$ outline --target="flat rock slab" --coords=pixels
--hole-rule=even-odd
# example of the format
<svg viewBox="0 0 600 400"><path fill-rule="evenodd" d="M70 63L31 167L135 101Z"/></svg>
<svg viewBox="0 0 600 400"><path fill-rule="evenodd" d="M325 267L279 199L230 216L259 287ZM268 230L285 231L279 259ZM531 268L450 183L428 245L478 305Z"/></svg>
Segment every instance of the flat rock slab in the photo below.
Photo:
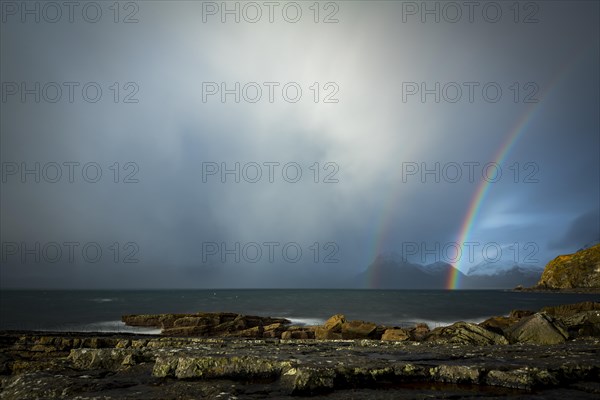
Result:
<svg viewBox="0 0 600 400"><path fill-rule="evenodd" d="M596 339L581 339L553 345L513 344L484 346L409 342L390 342L371 340L332 340L222 339L184 338L132 335L61 334L4 332L0 334L0 399L140 399L190 399L195 398L233 399L284 398L327 395L331 399L371 398L376 399L432 398L544 398L549 399L582 398L597 399L600 393L600 341Z"/></svg>

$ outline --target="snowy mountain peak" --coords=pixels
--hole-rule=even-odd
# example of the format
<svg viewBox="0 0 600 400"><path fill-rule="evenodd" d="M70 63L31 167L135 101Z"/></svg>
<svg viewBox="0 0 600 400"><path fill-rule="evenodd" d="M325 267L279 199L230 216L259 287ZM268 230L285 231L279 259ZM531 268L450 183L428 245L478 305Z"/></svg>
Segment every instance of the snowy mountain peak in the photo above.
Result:
<svg viewBox="0 0 600 400"><path fill-rule="evenodd" d="M453 268L454 267L450 264L446 263L446 262L439 261L431 264L425 265L424 265L420 267L424 272L431 274L441 273L446 272L451 268Z"/></svg>
<svg viewBox="0 0 600 400"><path fill-rule="evenodd" d="M536 273L540 273L544 270L540 266L528 264L519 264L511 260L500 260L496 262L484 261L472 267L468 270L467 275L472 276L490 276L509 273L510 272L519 272L527 274Z"/></svg>

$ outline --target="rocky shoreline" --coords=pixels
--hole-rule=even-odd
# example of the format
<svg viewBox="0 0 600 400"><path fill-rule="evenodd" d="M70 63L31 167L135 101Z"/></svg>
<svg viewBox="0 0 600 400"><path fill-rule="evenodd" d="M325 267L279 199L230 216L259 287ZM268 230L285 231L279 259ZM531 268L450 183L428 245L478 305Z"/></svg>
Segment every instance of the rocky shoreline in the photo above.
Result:
<svg viewBox="0 0 600 400"><path fill-rule="evenodd" d="M261 339L282 339L351 340L360 339L375 340L433 342L440 344L452 343L482 345L527 343L538 344L557 344L583 336L600 336L600 303L589 301L575 304L541 308L537 312L529 310L512 310L508 316L493 317L479 324L460 321L449 326L436 328L432 330L425 324L419 324L410 328L382 325L367 321L347 320L344 315L338 314L331 317L322 325L314 326L298 326L283 318L252 316L233 313L157 314L145 315L124 315L121 321L130 326L159 328L164 336L244 338Z"/></svg>
<svg viewBox="0 0 600 400"><path fill-rule="evenodd" d="M555 288L531 287L525 287L519 286L513 289L514 292L523 292L546 293L566 293L589 294L600 294L600 288Z"/></svg>
<svg viewBox="0 0 600 400"><path fill-rule="evenodd" d="M335 315L320 327L294 326L284 319L220 313L175 314L124 316L123 320L131 325L161 327L163 335L64 333L0 331L0 399L194 399L198 398L235 399L281 398L326 395L331 399L363 398L384 399L506 397L560 399L569 398L596 399L600 393L600 303L586 302L572 305L545 308L536 312L515 310L508 315L491 318L480 324L461 322L431 330L424 323L411 328L387 327L364 321L348 321L341 315Z"/></svg>

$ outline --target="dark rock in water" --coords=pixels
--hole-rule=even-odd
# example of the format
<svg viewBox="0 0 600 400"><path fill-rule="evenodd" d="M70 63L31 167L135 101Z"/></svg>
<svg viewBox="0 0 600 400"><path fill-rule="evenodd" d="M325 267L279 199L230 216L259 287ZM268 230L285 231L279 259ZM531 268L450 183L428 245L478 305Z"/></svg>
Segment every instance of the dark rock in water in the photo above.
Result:
<svg viewBox="0 0 600 400"><path fill-rule="evenodd" d="M281 318L250 316L232 313L198 313L196 314L170 314L148 315L126 315L122 317L122 321L131 326L157 327L162 329L162 334L169 336L237 336L261 338L264 332L264 326L270 326L269 332L278 332L278 338L280 334L279 329L284 324L290 324L289 320Z"/></svg>
<svg viewBox="0 0 600 400"><path fill-rule="evenodd" d="M586 288L600 288L600 244L581 250L573 254L558 256L547 264L543 273L537 285L538 288L547 289L563 289Z"/></svg>
<svg viewBox="0 0 600 400"><path fill-rule="evenodd" d="M569 339L569 335L567 329L561 321L552 317L548 313L541 312L525 318L516 324L508 328L505 333L511 343L557 344L562 343Z"/></svg>
<svg viewBox="0 0 600 400"><path fill-rule="evenodd" d="M145 327L168 328L172 327L175 320L179 318L183 318L188 316L185 314L164 314L160 315L126 315L122 316L122 321L127 325L132 326Z"/></svg>

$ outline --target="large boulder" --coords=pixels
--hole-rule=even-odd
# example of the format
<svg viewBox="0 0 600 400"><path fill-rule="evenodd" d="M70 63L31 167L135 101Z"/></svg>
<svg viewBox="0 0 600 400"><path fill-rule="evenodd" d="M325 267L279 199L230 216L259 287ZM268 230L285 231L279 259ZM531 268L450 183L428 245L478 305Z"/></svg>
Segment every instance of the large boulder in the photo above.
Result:
<svg viewBox="0 0 600 400"><path fill-rule="evenodd" d="M346 319L344 315L340 314L336 314L328 319L323 325L323 329L324 328L330 331L338 333L341 332L342 328L342 324L346 322Z"/></svg>
<svg viewBox="0 0 600 400"><path fill-rule="evenodd" d="M537 286L538 288L557 289L590 288L600 288L600 243L594 246L577 252L572 254L558 256L547 264Z"/></svg>
<svg viewBox="0 0 600 400"><path fill-rule="evenodd" d="M510 315L509 313L509 318L519 320L519 319L533 315L536 312L529 310L511 310Z"/></svg>
<svg viewBox="0 0 600 400"><path fill-rule="evenodd" d="M346 323L346 319L344 315L340 314L336 314L328 319L322 326L315 327L315 338L321 340L325 340L342 339L342 325Z"/></svg>
<svg viewBox="0 0 600 400"><path fill-rule="evenodd" d="M585 311L566 317L560 319L569 332L569 336L573 337L590 336L600 336L600 310L596 311Z"/></svg>
<svg viewBox="0 0 600 400"><path fill-rule="evenodd" d="M496 317L492 317L480 323L479 326L490 331L503 335L504 331L512 325L519 321L519 320L503 316L498 316Z"/></svg>
<svg viewBox="0 0 600 400"><path fill-rule="evenodd" d="M505 337L494 332L488 330L475 324L460 321L449 326L436 328L427 336L427 341L449 343L483 345L508 344L508 342Z"/></svg>
<svg viewBox="0 0 600 400"><path fill-rule="evenodd" d="M424 323L418 323L415 327L409 330L410 335L412 340L419 341L424 340L430 333L430 329L428 325Z"/></svg>
<svg viewBox="0 0 600 400"><path fill-rule="evenodd" d="M565 326L558 320L546 313L541 312L525 318L516 324L508 328L505 333L511 343L556 344L563 343L570 337Z"/></svg>
<svg viewBox="0 0 600 400"><path fill-rule="evenodd" d="M342 335L341 332L335 332L326 328L322 326L317 326L314 331L315 337L315 339L322 340L335 340L342 339Z"/></svg>
<svg viewBox="0 0 600 400"><path fill-rule="evenodd" d="M315 333L313 329L292 329L294 330L289 330L282 333L280 338L284 340L289 339L314 339L315 337Z"/></svg>
<svg viewBox="0 0 600 400"><path fill-rule="evenodd" d="M281 323L276 323L268 325L267 325L263 327L263 337L266 338L280 338L282 334L286 329L285 325Z"/></svg>
<svg viewBox="0 0 600 400"><path fill-rule="evenodd" d="M264 330L262 326L256 326L249 328L239 331L231 332L233 333L222 335L225 336L239 337L254 338L262 338Z"/></svg>
<svg viewBox="0 0 600 400"><path fill-rule="evenodd" d="M586 301L588 302L583 302L571 304L555 306L542 308L540 311L556 317L569 317L578 313L588 311L600 311L600 303L596 302Z"/></svg>
<svg viewBox="0 0 600 400"><path fill-rule="evenodd" d="M410 334L407 330L399 328L394 328L390 329L386 329L381 338L381 340L388 341L403 341L410 340Z"/></svg>
<svg viewBox="0 0 600 400"><path fill-rule="evenodd" d="M342 324L341 329L342 339L378 339L377 334L377 325L373 323L369 322L359 321L350 321Z"/></svg>
<svg viewBox="0 0 600 400"><path fill-rule="evenodd" d="M527 310L512 310L508 316L498 316L492 317L480 323L479 326L504 336L504 332L510 327L514 325L522 319L530 316L534 314L535 312Z"/></svg>

